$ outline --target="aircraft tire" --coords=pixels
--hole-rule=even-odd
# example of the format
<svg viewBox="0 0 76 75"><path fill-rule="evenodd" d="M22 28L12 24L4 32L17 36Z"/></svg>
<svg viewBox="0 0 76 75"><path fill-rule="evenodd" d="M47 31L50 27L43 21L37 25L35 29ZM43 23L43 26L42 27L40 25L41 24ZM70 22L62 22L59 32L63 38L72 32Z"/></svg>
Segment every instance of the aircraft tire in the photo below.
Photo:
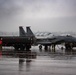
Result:
<svg viewBox="0 0 76 75"><path fill-rule="evenodd" d="M26 45L26 51L29 51L31 47L31 45Z"/></svg>

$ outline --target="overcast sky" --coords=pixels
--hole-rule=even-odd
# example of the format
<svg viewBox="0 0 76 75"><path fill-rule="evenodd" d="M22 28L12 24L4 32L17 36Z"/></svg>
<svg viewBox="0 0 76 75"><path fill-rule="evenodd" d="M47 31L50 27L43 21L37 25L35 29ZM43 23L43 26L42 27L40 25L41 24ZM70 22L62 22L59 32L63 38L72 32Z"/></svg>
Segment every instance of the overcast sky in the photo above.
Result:
<svg viewBox="0 0 76 75"><path fill-rule="evenodd" d="M47 31L54 32L58 31L56 32L62 31L60 32L72 31L76 32L76 0L0 0L0 31L9 31L13 32L14 31L18 31L18 26L23 26L25 30L26 28L26 26L31 26L31 28L34 32L41 31Z"/></svg>

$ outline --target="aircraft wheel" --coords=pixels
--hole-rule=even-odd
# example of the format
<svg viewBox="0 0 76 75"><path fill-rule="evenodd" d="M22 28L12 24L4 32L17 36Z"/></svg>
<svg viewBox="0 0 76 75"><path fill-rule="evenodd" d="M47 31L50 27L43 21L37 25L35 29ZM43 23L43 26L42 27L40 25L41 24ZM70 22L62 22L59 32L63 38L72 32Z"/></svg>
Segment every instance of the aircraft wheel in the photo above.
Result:
<svg viewBox="0 0 76 75"><path fill-rule="evenodd" d="M42 45L41 46L40 44L39 49L42 50Z"/></svg>
<svg viewBox="0 0 76 75"><path fill-rule="evenodd" d="M27 45L26 48L27 52L29 49L30 51L31 45Z"/></svg>
<svg viewBox="0 0 76 75"><path fill-rule="evenodd" d="M19 47L14 47L17 52L19 49Z"/></svg>
<svg viewBox="0 0 76 75"><path fill-rule="evenodd" d="M25 46L21 46L20 49L20 50L24 50L25 48Z"/></svg>

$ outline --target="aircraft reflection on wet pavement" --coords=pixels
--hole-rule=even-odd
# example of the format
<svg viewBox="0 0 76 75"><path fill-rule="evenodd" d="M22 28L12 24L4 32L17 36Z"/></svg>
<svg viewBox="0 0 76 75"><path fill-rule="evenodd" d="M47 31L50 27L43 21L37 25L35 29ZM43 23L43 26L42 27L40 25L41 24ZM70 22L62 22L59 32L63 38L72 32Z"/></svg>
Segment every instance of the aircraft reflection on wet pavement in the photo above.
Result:
<svg viewBox="0 0 76 75"><path fill-rule="evenodd" d="M33 48L35 49L33 49L29 51L18 51L18 52L13 50L10 52L8 51L4 52L6 51L2 51L3 54L1 58L0 59L0 75L11 75L9 74L14 75L12 74L17 75L61 75L59 74L64 75L76 75L76 50L65 50L67 51L63 50L56 50L53 54L52 52L48 50L48 51L43 50L41 51L37 49ZM10 54L7 54L8 53Z"/></svg>
<svg viewBox="0 0 76 75"><path fill-rule="evenodd" d="M30 71L30 64L32 61L32 59L36 59L36 52L26 52L25 55L21 54L19 54L19 71L22 71L24 64L25 61L26 63L26 71ZM25 58L26 58L26 59L25 60Z"/></svg>
<svg viewBox="0 0 76 75"><path fill-rule="evenodd" d="M15 57L23 58L27 58L31 59L32 58L36 58L36 52L32 52L31 50L27 51L20 51L8 50L2 50L4 51L0 51L2 54L2 55L7 57L8 56L14 57L17 58Z"/></svg>
<svg viewBox="0 0 76 75"><path fill-rule="evenodd" d="M66 49L62 50L58 50L58 49L54 51L56 52L54 52L51 50L39 50L35 49L37 50L33 49L35 50L23 51L19 51L9 50L3 51L0 53L0 57L2 53L2 56L4 56L8 58L9 57L19 58L20 62L19 60L20 63L21 61L24 62L23 59L27 59L27 60L26 61L26 62L30 61L28 59L37 59L35 58L38 56L50 56L54 55L52 56L57 55L61 56L72 55L70 56L74 55L72 56L76 55L76 50L75 49L73 50L64 50Z"/></svg>
<svg viewBox="0 0 76 75"><path fill-rule="evenodd" d="M9 59L9 57L15 58L19 58L19 71L23 71L22 70L25 62L26 64L26 71L29 71L30 67L30 63L31 63L33 59L36 59L37 53L36 52L32 52L31 50L29 51L19 51L21 52L17 51L13 51L11 54L9 51L4 52L6 51L1 52L4 54L1 56L4 56Z"/></svg>

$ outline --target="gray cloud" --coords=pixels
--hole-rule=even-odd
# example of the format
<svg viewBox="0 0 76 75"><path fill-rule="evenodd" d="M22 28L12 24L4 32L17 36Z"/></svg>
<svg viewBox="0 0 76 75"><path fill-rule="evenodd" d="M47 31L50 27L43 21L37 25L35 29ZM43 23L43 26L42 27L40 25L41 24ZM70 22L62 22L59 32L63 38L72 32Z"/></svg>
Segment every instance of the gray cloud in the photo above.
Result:
<svg viewBox="0 0 76 75"><path fill-rule="evenodd" d="M0 13L1 15L0 16L4 16L2 15L7 16L12 16L13 14L16 15L14 14L18 15L16 14L25 12L25 15L28 15L33 14L31 15L35 14L35 16L40 15L40 17L43 13L44 14L43 17L44 15L49 16L50 16L54 15L52 16L56 15L55 16L59 15L57 16L62 15L60 16L65 15L65 16L68 15L76 15L75 12L76 14L76 7L75 9L76 5L76 0L0 0L0 11L1 9Z"/></svg>
<svg viewBox="0 0 76 75"><path fill-rule="evenodd" d="M75 30L76 18L76 0L0 0L0 30L4 30L5 29L6 31L16 31L18 30L18 26L21 25L25 27L26 25L30 25L34 31L39 30L46 31L50 30L48 31L70 31ZM64 29L64 30L61 29L65 28ZM41 28L42 27L44 28ZM8 29L9 27L9 30Z"/></svg>
<svg viewBox="0 0 76 75"><path fill-rule="evenodd" d="M7 17L12 16L16 14L21 11L22 7L20 7L20 5L14 0L0 0L0 5L1 3L0 8L0 16L2 17L6 17L9 16Z"/></svg>

